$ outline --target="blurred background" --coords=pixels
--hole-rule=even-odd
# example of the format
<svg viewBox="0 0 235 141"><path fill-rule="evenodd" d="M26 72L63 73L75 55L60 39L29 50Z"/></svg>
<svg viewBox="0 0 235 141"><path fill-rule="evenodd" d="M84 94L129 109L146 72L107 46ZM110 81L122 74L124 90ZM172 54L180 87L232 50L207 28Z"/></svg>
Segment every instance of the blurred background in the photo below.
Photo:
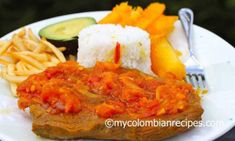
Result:
<svg viewBox="0 0 235 141"><path fill-rule="evenodd" d="M13 30L30 23L45 19L56 16L87 11L110 10L114 6L123 1L119 0L0 0L0 37ZM158 0L159 2L163 2L167 5L166 13L176 15L178 10L183 7L188 7L193 9L195 13L195 24L199 25L215 33L223 38L235 47L235 0L171 0ZM150 3L155 1L153 0L129 0L129 3L133 5L142 5L140 6L145 7Z"/></svg>

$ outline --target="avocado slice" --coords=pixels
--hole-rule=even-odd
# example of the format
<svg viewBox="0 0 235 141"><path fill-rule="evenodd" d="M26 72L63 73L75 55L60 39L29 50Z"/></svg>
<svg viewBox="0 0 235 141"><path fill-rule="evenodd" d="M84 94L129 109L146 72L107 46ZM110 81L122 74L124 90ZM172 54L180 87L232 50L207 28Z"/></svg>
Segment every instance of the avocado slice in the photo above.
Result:
<svg viewBox="0 0 235 141"><path fill-rule="evenodd" d="M42 37L46 38L47 40L53 44L58 47L62 47L62 46L66 47L66 49L63 53L67 56L70 54L75 55L77 54L78 45L77 41L79 32L86 27L90 26L91 25L96 24L96 20L94 18L90 17L83 17L79 18L76 18L63 21L53 24L47 26L43 28L39 31L39 36Z"/></svg>

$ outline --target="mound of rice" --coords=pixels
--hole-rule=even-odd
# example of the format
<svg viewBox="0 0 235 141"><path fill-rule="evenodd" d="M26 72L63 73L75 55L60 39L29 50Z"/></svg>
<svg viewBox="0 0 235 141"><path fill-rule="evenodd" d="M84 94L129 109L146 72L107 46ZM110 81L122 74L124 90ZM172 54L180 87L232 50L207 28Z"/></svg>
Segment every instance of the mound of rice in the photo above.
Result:
<svg viewBox="0 0 235 141"><path fill-rule="evenodd" d="M139 28L129 26L123 27L119 25L105 24L96 24L98 25L93 25L86 28L81 31L79 35L79 47L77 57L77 61L82 65L86 67L90 67L94 66L97 61L103 61L114 62L114 52L117 42L119 42L121 46L120 49L120 62L123 67L128 68L137 69L144 72L150 74L154 74L151 70L150 49L150 41L149 34L145 31Z"/></svg>

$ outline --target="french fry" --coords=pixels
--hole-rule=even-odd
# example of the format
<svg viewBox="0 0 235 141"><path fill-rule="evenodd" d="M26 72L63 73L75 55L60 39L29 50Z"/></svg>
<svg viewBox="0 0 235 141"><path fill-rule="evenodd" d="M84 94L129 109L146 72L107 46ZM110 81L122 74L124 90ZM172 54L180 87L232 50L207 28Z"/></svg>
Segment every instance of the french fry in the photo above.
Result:
<svg viewBox="0 0 235 141"><path fill-rule="evenodd" d="M50 60L55 63L57 64L61 61L59 60L54 56L50 56Z"/></svg>
<svg viewBox="0 0 235 141"><path fill-rule="evenodd" d="M28 71L28 70L24 64L23 65L23 61L20 61L18 62L20 67L23 71Z"/></svg>
<svg viewBox="0 0 235 141"><path fill-rule="evenodd" d="M23 61L24 61L39 69L43 69L42 70L46 68L42 65L42 63L35 59L29 56L23 55L18 53L14 53L14 55Z"/></svg>
<svg viewBox="0 0 235 141"><path fill-rule="evenodd" d="M23 71L23 69L22 64L21 66L19 61L17 64L16 62L16 70Z"/></svg>
<svg viewBox="0 0 235 141"><path fill-rule="evenodd" d="M17 95L17 90L16 92L17 86L17 84L15 83L10 83L10 88L13 95L14 96L16 97Z"/></svg>
<svg viewBox="0 0 235 141"><path fill-rule="evenodd" d="M37 42L36 42L32 40L28 39L24 39L23 42L25 46L28 50L33 51L40 46L39 45Z"/></svg>
<svg viewBox="0 0 235 141"><path fill-rule="evenodd" d="M25 55L30 56L35 59L39 61L45 62L43 61L48 61L48 57L45 53L41 53L40 55L40 53L36 53L28 51L24 51L19 53Z"/></svg>
<svg viewBox="0 0 235 141"><path fill-rule="evenodd" d="M8 64L7 67L7 74L11 75L15 75L14 71L15 69L15 65L13 64Z"/></svg>
<svg viewBox="0 0 235 141"><path fill-rule="evenodd" d="M69 60L72 61L76 61L76 57L73 55L69 55Z"/></svg>
<svg viewBox="0 0 235 141"><path fill-rule="evenodd" d="M8 75L7 73L7 69L8 68L4 67L2 69L2 77L8 81L12 82L13 83L20 83L26 79L28 78L25 76L18 76Z"/></svg>
<svg viewBox="0 0 235 141"><path fill-rule="evenodd" d="M10 41L0 41L0 49L1 47L2 46L9 42Z"/></svg>
<svg viewBox="0 0 235 141"><path fill-rule="evenodd" d="M10 52L15 52L20 51L17 47L12 44L11 44L8 49L7 51Z"/></svg>
<svg viewBox="0 0 235 141"><path fill-rule="evenodd" d="M25 76L14 76L6 74L4 74L3 78L13 83L20 83L25 80L28 78Z"/></svg>
<svg viewBox="0 0 235 141"><path fill-rule="evenodd" d="M11 42L9 42L2 44L0 47L0 55L3 55L7 50L11 44Z"/></svg>
<svg viewBox="0 0 235 141"><path fill-rule="evenodd" d="M12 41L13 45L19 49L20 51L24 51L28 50L25 48L21 38L18 37L16 33L15 35L13 35Z"/></svg>
<svg viewBox="0 0 235 141"><path fill-rule="evenodd" d="M18 36L22 38L26 35L26 30L27 29L23 28L19 31Z"/></svg>
<svg viewBox="0 0 235 141"><path fill-rule="evenodd" d="M56 65L58 63L50 62L44 62L43 64L47 67L51 67Z"/></svg>
<svg viewBox="0 0 235 141"><path fill-rule="evenodd" d="M33 52L38 53L45 51L46 47L40 40L39 45Z"/></svg>
<svg viewBox="0 0 235 141"><path fill-rule="evenodd" d="M61 51L62 52L66 50L66 47L58 47L57 49Z"/></svg>
<svg viewBox="0 0 235 141"><path fill-rule="evenodd" d="M0 41L0 46L6 43L6 41Z"/></svg>
<svg viewBox="0 0 235 141"><path fill-rule="evenodd" d="M11 44L8 48L8 50L6 51L11 52L15 52L16 51L13 44Z"/></svg>
<svg viewBox="0 0 235 141"><path fill-rule="evenodd" d="M5 65L7 65L11 63L11 62L8 61L4 59L0 58L0 64Z"/></svg>
<svg viewBox="0 0 235 141"><path fill-rule="evenodd" d="M17 70L16 72L15 70L15 74L18 76L25 76L28 77L26 76L34 74L33 71L28 71L30 72Z"/></svg>
<svg viewBox="0 0 235 141"><path fill-rule="evenodd" d="M33 71L39 71L39 69L25 62L22 62L22 63L28 70Z"/></svg>
<svg viewBox="0 0 235 141"><path fill-rule="evenodd" d="M30 39L35 42L39 42L39 39L35 36L30 28L28 30L29 39Z"/></svg>
<svg viewBox="0 0 235 141"><path fill-rule="evenodd" d="M7 60L15 64L19 61L19 58L16 57L13 53L14 52L7 52L4 54L5 55L1 57L6 57L9 59Z"/></svg>
<svg viewBox="0 0 235 141"><path fill-rule="evenodd" d="M54 66L61 62L65 62L65 58L61 51L63 51L67 49L64 47L60 47L58 48L53 45L44 39L41 39L34 35L31 29L22 28L18 33L13 35L11 40L5 41L0 41L0 64L4 65L3 66L2 69L0 73L1 77L9 82L11 91L14 96L18 96L16 94L17 85L23 81L28 78L29 75L31 75L39 73L43 71L48 67ZM75 59L72 56L71 59Z"/></svg>
<svg viewBox="0 0 235 141"><path fill-rule="evenodd" d="M47 41L46 40L42 40L42 43L49 47L55 54L57 57L61 62L65 62L66 60L62 52L61 52L53 45Z"/></svg>
<svg viewBox="0 0 235 141"><path fill-rule="evenodd" d="M58 50L62 52L66 50L66 47L56 47ZM53 54L51 53L55 53L49 48L45 48L45 52L48 53Z"/></svg>
<svg viewBox="0 0 235 141"><path fill-rule="evenodd" d="M18 70L14 72L16 74L14 75L21 76L28 76L34 74L36 74L42 72L42 70L28 70L24 71L22 70Z"/></svg>

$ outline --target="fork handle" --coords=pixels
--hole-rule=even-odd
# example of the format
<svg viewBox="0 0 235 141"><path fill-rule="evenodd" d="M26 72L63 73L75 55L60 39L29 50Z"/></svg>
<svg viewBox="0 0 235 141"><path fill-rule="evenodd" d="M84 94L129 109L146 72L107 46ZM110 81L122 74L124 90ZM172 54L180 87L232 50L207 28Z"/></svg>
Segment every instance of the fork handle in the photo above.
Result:
<svg viewBox="0 0 235 141"><path fill-rule="evenodd" d="M190 56L194 56L194 54L192 48L192 29L193 25L194 15L192 10L188 8L183 8L179 10L178 15L180 19L181 23L186 34L188 43L188 47L190 55Z"/></svg>

